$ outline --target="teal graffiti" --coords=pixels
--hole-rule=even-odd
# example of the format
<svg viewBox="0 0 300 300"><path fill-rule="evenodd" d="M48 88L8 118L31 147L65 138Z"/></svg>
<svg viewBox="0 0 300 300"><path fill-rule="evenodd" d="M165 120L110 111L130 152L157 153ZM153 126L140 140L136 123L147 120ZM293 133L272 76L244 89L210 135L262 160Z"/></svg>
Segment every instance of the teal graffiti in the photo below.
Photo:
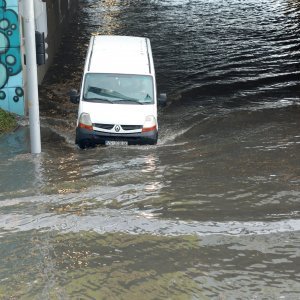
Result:
<svg viewBox="0 0 300 300"><path fill-rule="evenodd" d="M4 19L0 21L0 29L5 30L9 28L9 24L8 20Z"/></svg>
<svg viewBox="0 0 300 300"><path fill-rule="evenodd" d="M4 91L0 91L0 100L4 100L6 97L6 95Z"/></svg>
<svg viewBox="0 0 300 300"><path fill-rule="evenodd" d="M0 87L3 87L7 81L7 76L8 78L6 66L2 64L0 64Z"/></svg>
<svg viewBox="0 0 300 300"><path fill-rule="evenodd" d="M18 74L22 71L22 66L20 46L20 38L18 16L16 12L12 9L7 8L7 4L5 0L0 0L0 100L5 100L8 96L5 87L9 80L9 78L14 76ZM23 95L23 90L20 86L15 89L15 94L13 97L13 101L18 102Z"/></svg>

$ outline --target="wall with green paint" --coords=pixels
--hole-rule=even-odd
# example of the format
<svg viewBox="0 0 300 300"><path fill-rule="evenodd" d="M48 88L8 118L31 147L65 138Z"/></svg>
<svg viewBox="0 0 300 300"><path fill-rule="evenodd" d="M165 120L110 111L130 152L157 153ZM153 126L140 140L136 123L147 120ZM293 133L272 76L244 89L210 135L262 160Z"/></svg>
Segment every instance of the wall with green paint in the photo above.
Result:
<svg viewBox="0 0 300 300"><path fill-rule="evenodd" d="M18 0L0 0L0 108L19 115L25 115L24 92L24 84L22 68L22 58L20 30L19 13Z"/></svg>

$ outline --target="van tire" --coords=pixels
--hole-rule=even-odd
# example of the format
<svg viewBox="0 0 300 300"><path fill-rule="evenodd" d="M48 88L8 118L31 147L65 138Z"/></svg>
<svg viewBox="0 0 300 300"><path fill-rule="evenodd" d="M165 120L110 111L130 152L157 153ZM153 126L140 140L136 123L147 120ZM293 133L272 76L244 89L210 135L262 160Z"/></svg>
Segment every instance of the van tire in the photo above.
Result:
<svg viewBox="0 0 300 300"><path fill-rule="evenodd" d="M77 143L78 147L83 150L84 149L86 148L86 143L82 141L78 142Z"/></svg>
<svg viewBox="0 0 300 300"><path fill-rule="evenodd" d="M80 140L82 141L77 141L76 143L80 149L83 149L81 150L88 148L94 148L95 146L96 145L92 142L85 140Z"/></svg>
<svg viewBox="0 0 300 300"><path fill-rule="evenodd" d="M150 145L156 145L158 140L158 138L155 139L150 141L149 144Z"/></svg>

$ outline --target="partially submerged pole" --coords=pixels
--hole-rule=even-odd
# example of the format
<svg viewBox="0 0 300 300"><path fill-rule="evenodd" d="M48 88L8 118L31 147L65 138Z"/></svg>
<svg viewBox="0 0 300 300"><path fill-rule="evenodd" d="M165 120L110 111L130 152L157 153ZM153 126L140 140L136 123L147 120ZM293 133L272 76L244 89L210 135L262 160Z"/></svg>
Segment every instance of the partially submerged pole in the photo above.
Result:
<svg viewBox="0 0 300 300"><path fill-rule="evenodd" d="M34 5L33 0L23 0L24 33L25 40L26 62L27 91L29 114L30 131L31 149L31 153L36 154L41 153L41 139L40 126L39 107L38 88L37 69L36 56L35 33Z"/></svg>

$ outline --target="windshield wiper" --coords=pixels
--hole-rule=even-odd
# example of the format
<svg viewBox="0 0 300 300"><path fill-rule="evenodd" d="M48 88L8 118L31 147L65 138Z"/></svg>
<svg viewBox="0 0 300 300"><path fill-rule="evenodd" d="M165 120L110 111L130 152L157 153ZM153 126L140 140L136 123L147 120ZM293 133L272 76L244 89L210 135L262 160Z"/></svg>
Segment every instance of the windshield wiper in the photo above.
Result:
<svg viewBox="0 0 300 300"><path fill-rule="evenodd" d="M144 103L138 101L140 100L136 99L133 99L134 98L130 99L122 99L116 100L113 102L121 103L125 102L130 103L139 104L143 105Z"/></svg>
<svg viewBox="0 0 300 300"><path fill-rule="evenodd" d="M84 98L85 101L92 102L103 102L114 103L114 101L108 99L102 98Z"/></svg>
<svg viewBox="0 0 300 300"><path fill-rule="evenodd" d="M87 91L90 92L107 97L113 98L117 98L119 100L138 101L138 100L127 96L120 93L116 91L106 89L92 86L89 86Z"/></svg>

